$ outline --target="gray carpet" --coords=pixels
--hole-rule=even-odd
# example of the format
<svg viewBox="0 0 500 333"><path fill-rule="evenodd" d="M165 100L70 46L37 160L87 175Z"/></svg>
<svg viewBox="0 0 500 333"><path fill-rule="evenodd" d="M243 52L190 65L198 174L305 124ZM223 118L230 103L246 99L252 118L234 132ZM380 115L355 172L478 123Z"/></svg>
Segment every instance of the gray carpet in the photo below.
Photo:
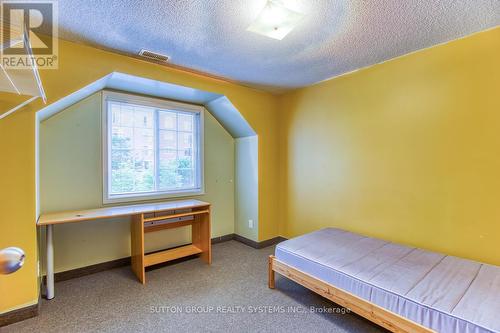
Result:
<svg viewBox="0 0 500 333"><path fill-rule="evenodd" d="M287 279L277 276L276 290L267 289L267 256L273 252L273 247L257 250L235 241L213 245L213 262L210 267L197 258L151 270L146 273L147 282L144 286L138 283L128 266L62 282L56 283L56 298L51 301L43 301L40 316L2 328L2 333L19 332L217 332L221 331L242 332L386 332L355 314L341 313L341 308Z"/></svg>

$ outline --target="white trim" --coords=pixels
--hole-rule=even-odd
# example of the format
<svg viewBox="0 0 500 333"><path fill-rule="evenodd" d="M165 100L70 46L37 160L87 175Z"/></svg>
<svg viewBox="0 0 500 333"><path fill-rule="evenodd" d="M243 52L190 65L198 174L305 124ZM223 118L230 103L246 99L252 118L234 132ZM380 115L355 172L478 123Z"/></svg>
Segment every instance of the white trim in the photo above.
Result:
<svg viewBox="0 0 500 333"><path fill-rule="evenodd" d="M39 98L39 96L35 96L23 102L17 106L6 112L0 115L0 120L6 117L11 114L20 109L26 105Z"/></svg>
<svg viewBox="0 0 500 333"><path fill-rule="evenodd" d="M14 89L18 95L22 95L21 94L19 90L6 70L2 64L0 62L0 67L7 78L9 82Z"/></svg>
<svg viewBox="0 0 500 333"><path fill-rule="evenodd" d="M161 99L130 94L114 92L106 90L102 92L102 126L102 150L101 154L102 158L102 178L103 190L102 192L103 204L109 204L138 201L201 195L205 193L204 188L204 116L205 108L201 106L177 102ZM169 109L182 112L196 113L199 116L195 118L199 123L194 125L198 127L198 131L194 131L199 135L195 138L199 149L194 151L196 164L200 164L199 168L195 167L197 188L192 189L148 192L138 193L132 193L109 196L110 181L110 177L108 177L109 157L108 143L111 135L111 128L108 124L108 120L109 112L106 105L108 101L122 102L152 107L160 109Z"/></svg>
<svg viewBox="0 0 500 333"><path fill-rule="evenodd" d="M33 61L33 63L31 67L33 74L34 78L35 78L40 95L45 105L47 101L45 93L41 79L39 75L38 67L37 66L36 61ZM34 57L30 40L28 36L27 30L24 30L24 36L23 34L24 40L26 46L27 44L26 51L31 59L34 59ZM55 22L56 26L57 28L57 22ZM56 21L57 19L57 14L56 16Z"/></svg>

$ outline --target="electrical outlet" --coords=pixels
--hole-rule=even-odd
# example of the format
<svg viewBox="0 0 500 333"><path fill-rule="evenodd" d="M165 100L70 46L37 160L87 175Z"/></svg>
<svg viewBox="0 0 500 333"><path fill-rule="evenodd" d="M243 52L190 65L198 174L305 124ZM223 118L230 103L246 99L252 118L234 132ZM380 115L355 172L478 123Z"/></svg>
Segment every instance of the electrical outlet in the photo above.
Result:
<svg viewBox="0 0 500 333"><path fill-rule="evenodd" d="M248 219L248 227L252 229L253 229L254 226L253 221L251 218L249 221Z"/></svg>

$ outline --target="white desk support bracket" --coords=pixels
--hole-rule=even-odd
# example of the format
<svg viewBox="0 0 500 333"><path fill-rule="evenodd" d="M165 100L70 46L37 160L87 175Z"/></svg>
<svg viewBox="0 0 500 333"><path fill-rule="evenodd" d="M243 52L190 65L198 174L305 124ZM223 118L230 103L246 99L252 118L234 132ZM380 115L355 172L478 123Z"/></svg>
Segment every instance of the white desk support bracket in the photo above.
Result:
<svg viewBox="0 0 500 333"><path fill-rule="evenodd" d="M46 276L46 297L49 301L55 297L54 286L54 260L53 237L53 231L54 225L47 225L46 228L46 271L47 269Z"/></svg>
<svg viewBox="0 0 500 333"><path fill-rule="evenodd" d="M0 120L4 118L22 108L33 101L41 97L37 96L34 96L32 97L6 112L0 115Z"/></svg>

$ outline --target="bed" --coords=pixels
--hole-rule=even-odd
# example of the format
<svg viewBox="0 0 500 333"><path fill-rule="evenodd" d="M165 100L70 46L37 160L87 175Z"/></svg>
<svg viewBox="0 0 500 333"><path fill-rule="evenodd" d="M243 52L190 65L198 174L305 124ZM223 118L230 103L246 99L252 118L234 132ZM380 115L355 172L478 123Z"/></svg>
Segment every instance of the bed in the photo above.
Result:
<svg viewBox="0 0 500 333"><path fill-rule="evenodd" d="M269 287L275 289L274 273L278 273L393 332L438 332L487 333L500 332L500 267L392 243L334 228L327 228L282 242L277 245L274 256L269 256Z"/></svg>

